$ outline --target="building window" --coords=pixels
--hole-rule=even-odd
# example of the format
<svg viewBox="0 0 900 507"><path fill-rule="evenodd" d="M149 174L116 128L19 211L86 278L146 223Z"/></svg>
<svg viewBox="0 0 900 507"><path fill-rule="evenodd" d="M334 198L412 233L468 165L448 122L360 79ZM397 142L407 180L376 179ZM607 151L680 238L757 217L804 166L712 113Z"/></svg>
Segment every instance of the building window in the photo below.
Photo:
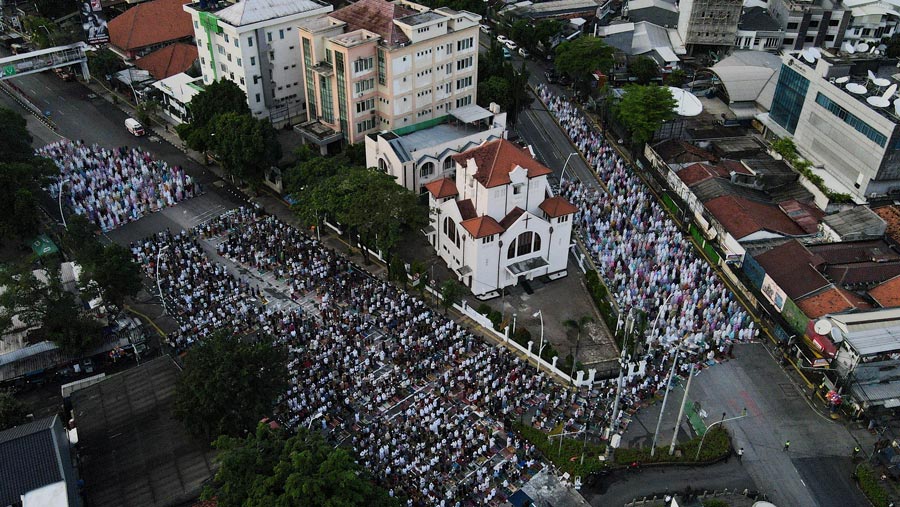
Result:
<svg viewBox="0 0 900 507"><path fill-rule="evenodd" d="M242 60L241 58L237 58L237 62L236 60L237 65L242 67Z"/></svg>
<svg viewBox="0 0 900 507"><path fill-rule="evenodd" d="M357 94L363 93L370 90L374 88L374 77L369 79L361 80L356 82L355 86Z"/></svg>
<svg viewBox="0 0 900 507"><path fill-rule="evenodd" d="M488 244L494 241L494 235L490 235L482 238L482 244Z"/></svg>
<svg viewBox="0 0 900 507"><path fill-rule="evenodd" d="M446 216L443 222L443 232L445 236L459 248L461 245L461 238L459 233L457 230L456 225L452 218Z"/></svg>
<svg viewBox="0 0 900 507"><path fill-rule="evenodd" d="M272 34L271 32L267 32L267 40L268 42L272 42Z"/></svg>
<svg viewBox="0 0 900 507"><path fill-rule="evenodd" d="M370 58L361 58L354 61L354 72L357 73L365 72L371 70L373 67L373 58L369 57Z"/></svg>
<svg viewBox="0 0 900 507"><path fill-rule="evenodd" d="M380 85L386 85L386 78L385 63L384 52L380 47L377 51L378 69L378 80Z"/></svg>
<svg viewBox="0 0 900 507"><path fill-rule="evenodd" d="M455 163L452 157L453 156L449 156L444 160L443 165L443 170L446 171L454 169L455 165Z"/></svg>
<svg viewBox="0 0 900 507"><path fill-rule="evenodd" d="M228 33L224 34L224 39L226 43L230 42L230 39Z"/></svg>
<svg viewBox="0 0 900 507"><path fill-rule="evenodd" d="M459 90L471 86L473 81L472 76L471 76L466 77L461 79L458 79L456 83L456 89Z"/></svg>
<svg viewBox="0 0 900 507"><path fill-rule="evenodd" d="M518 236L509 246L508 251L507 258L511 259L536 252L540 251L541 247L541 239L539 235L532 231L525 231Z"/></svg>
<svg viewBox="0 0 900 507"><path fill-rule="evenodd" d="M469 57L465 58L458 61L457 60L457 64L456 68L458 72L459 71L472 67L473 63L473 57Z"/></svg>
<svg viewBox="0 0 900 507"><path fill-rule="evenodd" d="M357 133L361 133L371 129L375 127L375 118L371 119L368 119L361 122L357 123Z"/></svg>
<svg viewBox="0 0 900 507"><path fill-rule="evenodd" d="M798 23L796 22L789 22L787 25L787 30L796 30L798 27Z"/></svg>
<svg viewBox="0 0 900 507"><path fill-rule="evenodd" d="M253 39L252 37L248 37L248 45L249 47L253 47Z"/></svg>
<svg viewBox="0 0 900 507"><path fill-rule="evenodd" d="M365 112L370 110L374 108L374 98L370 98L356 103L356 112L357 114Z"/></svg>
<svg viewBox="0 0 900 507"><path fill-rule="evenodd" d="M250 58L250 64L251 66L255 66L256 64L256 57L252 56Z"/></svg>
<svg viewBox="0 0 900 507"><path fill-rule="evenodd" d="M383 158L379 158L378 161L378 170L381 172L386 173L390 171L390 166Z"/></svg>
<svg viewBox="0 0 900 507"><path fill-rule="evenodd" d="M245 81L244 77L240 77L240 83L241 85L245 85Z"/></svg>
<svg viewBox="0 0 900 507"><path fill-rule="evenodd" d="M471 96L467 95L456 100L456 108L458 108L466 106L471 104L472 100Z"/></svg>
<svg viewBox="0 0 900 507"><path fill-rule="evenodd" d="M279 31L279 36L282 41L284 38L284 31L285 30L281 29Z"/></svg>
<svg viewBox="0 0 900 507"><path fill-rule="evenodd" d="M782 69L777 83L770 114L772 119L792 134L795 132L810 81L786 65L782 65Z"/></svg>
<svg viewBox="0 0 900 507"><path fill-rule="evenodd" d="M845 109L821 93L817 93L816 99L816 103L823 107L846 123L863 135L883 148L887 141L887 137L868 124Z"/></svg>
<svg viewBox="0 0 900 507"><path fill-rule="evenodd" d="M470 38L464 39L457 42L457 51L462 51L471 48L473 45L473 39L471 36Z"/></svg>
<svg viewBox="0 0 900 507"><path fill-rule="evenodd" d="M261 100L261 98L259 93L256 93L255 96L255 100L258 104Z"/></svg>
<svg viewBox="0 0 900 507"><path fill-rule="evenodd" d="M516 195L521 195L523 191L524 185L525 184L520 183L518 184L514 184L513 187L513 194Z"/></svg>
<svg viewBox="0 0 900 507"><path fill-rule="evenodd" d="M199 29L199 24L197 20L194 20L193 22L195 29Z"/></svg>
<svg viewBox="0 0 900 507"><path fill-rule="evenodd" d="M434 175L435 169L435 164L430 161L425 163L420 166L420 175L419 173L420 178L428 178Z"/></svg>

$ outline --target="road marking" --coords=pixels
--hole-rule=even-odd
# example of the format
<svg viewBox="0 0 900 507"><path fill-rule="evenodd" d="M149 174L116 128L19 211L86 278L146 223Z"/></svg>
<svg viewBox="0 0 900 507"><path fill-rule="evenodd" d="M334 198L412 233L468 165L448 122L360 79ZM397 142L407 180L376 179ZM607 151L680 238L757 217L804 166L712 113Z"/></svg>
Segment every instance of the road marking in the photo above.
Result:
<svg viewBox="0 0 900 507"><path fill-rule="evenodd" d="M57 111L56 112L56 113L62 116L63 115L65 114L60 110L59 110Z"/></svg>
<svg viewBox="0 0 900 507"><path fill-rule="evenodd" d="M808 487L807 486L803 480L801 479L800 478L801 485L802 483L804 487Z"/></svg>

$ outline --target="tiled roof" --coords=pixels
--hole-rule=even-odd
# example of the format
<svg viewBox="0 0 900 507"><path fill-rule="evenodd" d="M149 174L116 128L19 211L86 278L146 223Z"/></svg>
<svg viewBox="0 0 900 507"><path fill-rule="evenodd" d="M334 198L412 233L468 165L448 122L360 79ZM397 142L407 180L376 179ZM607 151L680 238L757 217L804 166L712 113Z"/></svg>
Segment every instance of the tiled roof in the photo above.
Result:
<svg viewBox="0 0 900 507"><path fill-rule="evenodd" d="M817 294L803 298L795 303L803 311L805 315L811 319L815 319L824 315L844 312L850 310L871 308L871 305L854 293L837 287L831 287Z"/></svg>
<svg viewBox="0 0 900 507"><path fill-rule="evenodd" d="M725 195L705 202L704 205L728 231L739 240L758 231L765 230L789 236L800 236L808 234L777 206L729 195Z"/></svg>
<svg viewBox="0 0 900 507"><path fill-rule="evenodd" d="M545 212L550 218L557 218L566 215L572 214L576 212L577 208L565 199L559 196L556 196L545 199L538 207Z"/></svg>
<svg viewBox="0 0 900 507"><path fill-rule="evenodd" d="M724 169L725 173L724 177L729 177L731 171L741 174L751 174L751 172L744 164L737 160L727 159L721 159L716 167Z"/></svg>
<svg viewBox="0 0 900 507"><path fill-rule="evenodd" d="M57 415L24 424L0 432L0 505L17 505L21 500L20 495L32 490L63 480L60 467L61 456L57 444L69 445L63 442L56 442L52 429L57 419Z"/></svg>
<svg viewBox="0 0 900 507"><path fill-rule="evenodd" d="M518 207L514 207L499 223L502 227L504 231L505 230L515 223L518 218L526 211Z"/></svg>
<svg viewBox="0 0 900 507"><path fill-rule="evenodd" d="M821 261L796 240L791 240L764 253L754 256L754 258L766 272L791 299L795 300L812 293L829 285L829 281L812 266L818 265Z"/></svg>
<svg viewBox="0 0 900 507"><path fill-rule="evenodd" d="M330 13L329 16L347 23L349 31L364 29L378 34L389 44L400 44L410 41L407 37L393 21L418 12L398 3L389 2L385 0L359 0L354 3Z"/></svg>
<svg viewBox="0 0 900 507"><path fill-rule="evenodd" d="M881 239L872 240L851 241L813 245L809 246L810 251L822 257L827 264L831 265L864 262L900 262L900 253L894 249L892 245Z"/></svg>
<svg viewBox="0 0 900 507"><path fill-rule="evenodd" d="M705 164L699 163L695 163L683 168L677 172L677 176L686 184L689 186L699 182L713 177L717 175L714 171Z"/></svg>
<svg viewBox="0 0 900 507"><path fill-rule="evenodd" d="M808 234L813 234L817 232L819 223L824 215L822 211L816 207L801 202L795 199L780 202L779 206L783 212L805 232Z"/></svg>
<svg viewBox="0 0 900 507"><path fill-rule="evenodd" d="M681 140L666 140L652 147L665 163L685 163L706 161L708 162L717 160L716 156L710 152Z"/></svg>
<svg viewBox="0 0 900 507"><path fill-rule="evenodd" d="M496 220L489 216L481 216L462 221L461 225L476 239L496 234L502 233L504 229Z"/></svg>
<svg viewBox="0 0 900 507"><path fill-rule="evenodd" d="M476 217L477 215L474 205L471 199L466 199L464 200L456 201L457 206L462 219L462 220L466 220L471 219Z"/></svg>
<svg viewBox="0 0 900 507"><path fill-rule="evenodd" d="M474 178L485 187L490 188L510 183L509 173L518 166L526 168L528 179L553 173L551 170L533 158L527 149L519 147L504 139L497 139L483 144L475 148L453 156L454 161L465 167L468 159L474 159L477 169Z"/></svg>
<svg viewBox="0 0 900 507"><path fill-rule="evenodd" d="M874 209L875 213L879 215L887 224L886 236L890 238L895 242L900 243L900 205L891 205Z"/></svg>
<svg viewBox="0 0 900 507"><path fill-rule="evenodd" d="M429 191L435 199L440 199L452 196L458 195L458 191L453 180L449 178L443 178L431 182L425 185L425 189Z"/></svg>
<svg viewBox="0 0 900 507"><path fill-rule="evenodd" d="M191 67L198 57L198 50L195 45L184 43L175 43L153 52L136 61L135 65L140 68L149 71L152 76L158 80L161 80L186 71Z"/></svg>
<svg viewBox="0 0 900 507"><path fill-rule="evenodd" d="M882 283L869 291L869 295L883 308L900 307L900 275Z"/></svg>
<svg viewBox="0 0 900 507"><path fill-rule="evenodd" d="M194 33L190 14L184 11L182 6L191 0L152 0L134 6L108 23L110 42L115 46L124 50L132 50L169 41L192 37Z"/></svg>

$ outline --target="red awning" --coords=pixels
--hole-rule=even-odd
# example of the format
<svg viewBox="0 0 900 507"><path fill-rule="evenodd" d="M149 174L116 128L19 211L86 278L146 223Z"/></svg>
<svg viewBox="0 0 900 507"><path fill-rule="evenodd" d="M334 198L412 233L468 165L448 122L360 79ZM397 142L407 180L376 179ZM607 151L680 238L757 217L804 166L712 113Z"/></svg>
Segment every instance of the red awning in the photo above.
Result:
<svg viewBox="0 0 900 507"><path fill-rule="evenodd" d="M830 337L816 333L814 329L815 321L812 320L808 323L806 332L809 339L812 343L825 357L834 358L837 350L835 344L831 341Z"/></svg>

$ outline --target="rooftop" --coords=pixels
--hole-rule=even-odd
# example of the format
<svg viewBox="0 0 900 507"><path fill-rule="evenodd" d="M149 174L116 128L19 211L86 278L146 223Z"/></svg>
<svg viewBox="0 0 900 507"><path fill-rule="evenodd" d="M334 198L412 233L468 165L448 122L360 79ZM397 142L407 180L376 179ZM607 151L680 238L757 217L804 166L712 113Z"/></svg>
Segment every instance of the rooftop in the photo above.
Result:
<svg viewBox="0 0 900 507"><path fill-rule="evenodd" d="M893 205L885 206L874 209L873 211L886 222L886 236L896 243L900 244L900 205L895 204Z"/></svg>
<svg viewBox="0 0 900 507"><path fill-rule="evenodd" d="M660 142L652 147L666 164L679 164L697 162L714 162L718 160L718 157L708 151L682 140L674 139Z"/></svg>
<svg viewBox="0 0 900 507"><path fill-rule="evenodd" d="M194 63L198 58L198 50L196 45L178 42L155 51L137 60L134 65L149 72L156 80L161 80L189 70Z"/></svg>
<svg viewBox="0 0 900 507"><path fill-rule="evenodd" d="M468 124L449 117L443 123L404 134L397 134L389 141L401 162L406 162L415 158L415 153L420 150L426 150L433 151L434 148L459 141L453 148L457 152L472 148L484 141L494 139L492 135L462 143L462 140L495 128L502 129L494 126L496 122L479 120Z"/></svg>
<svg viewBox="0 0 900 507"><path fill-rule="evenodd" d="M826 216L821 220L840 237L844 241L881 237L885 234L886 228L886 221L866 206L857 206L853 208Z"/></svg>
<svg viewBox="0 0 900 507"><path fill-rule="evenodd" d="M45 486L65 480L62 470L64 466L72 466L65 461L69 459L68 450L69 444L58 416L51 416L11 428L0 432L0 505L19 505L21 495Z"/></svg>
<svg viewBox="0 0 900 507"><path fill-rule="evenodd" d="M102 381L72 394L73 417L76 421L83 460L81 469L88 501L94 507L137 505L150 507L176 505L195 499L204 484L212 475L212 451L186 433L182 424L174 418L174 392L179 370L171 358L161 357L144 363L137 367L106 378Z"/></svg>
<svg viewBox="0 0 900 507"><path fill-rule="evenodd" d="M431 182L425 185L425 189L430 192L435 199L442 199L444 198L458 195L458 191L453 180L449 178L443 178Z"/></svg>
<svg viewBox="0 0 900 507"><path fill-rule="evenodd" d="M241 0L216 12L216 17L232 26L244 26L275 19L287 17L324 8L329 4L311 0Z"/></svg>
<svg viewBox="0 0 900 507"><path fill-rule="evenodd" d="M801 236L810 234L777 206L733 195L726 195L706 201L704 205L729 232L739 241L744 238L759 231L768 231L788 236Z"/></svg>
<svg viewBox="0 0 900 507"><path fill-rule="evenodd" d="M397 19L397 21L411 26L415 26L443 19L447 17L435 11L424 11Z"/></svg>
<svg viewBox="0 0 900 507"><path fill-rule="evenodd" d="M108 26L111 44L123 50L129 51L170 41L189 38L195 35L190 15L182 9L187 0L152 0L132 6L122 14L108 22Z"/></svg>
<svg viewBox="0 0 900 507"><path fill-rule="evenodd" d="M852 310L863 309L870 309L871 305L859 296L854 293L841 288L832 286L817 294L812 295L796 301L797 306L803 311L805 315L811 319L816 319L824 315L841 313Z"/></svg>
<svg viewBox="0 0 900 507"><path fill-rule="evenodd" d="M767 9L757 6L745 8L742 13L738 26L738 30L755 31L770 31L774 32L782 30L780 23L769 14Z"/></svg>
<svg viewBox="0 0 900 507"><path fill-rule="evenodd" d="M862 356L870 356L900 350L900 308L892 308L855 313L829 316L838 334L855 350Z"/></svg>
<svg viewBox="0 0 900 507"><path fill-rule="evenodd" d="M660 26L669 27L673 27L677 26L678 18L678 10L674 3L666 0L630 0L627 2L628 16L629 20L635 22L646 21Z"/></svg>
<svg viewBox="0 0 900 507"><path fill-rule="evenodd" d="M528 178L543 176L553 173L550 169L534 159L529 150L518 146L504 139L498 139L484 143L478 147L453 156L454 161L465 167L468 160L473 159L477 168L474 178L486 188L490 188L510 183L509 173L517 167L526 169Z"/></svg>
<svg viewBox="0 0 900 507"><path fill-rule="evenodd" d="M813 266L821 264L822 260L814 255L796 240L792 240L753 257L771 278L778 284L792 300L796 300L826 287L831 283Z"/></svg>
<svg viewBox="0 0 900 507"><path fill-rule="evenodd" d="M348 26L348 31L363 29L380 35L385 44L393 46L408 43L409 39L405 34L393 21L413 15L418 12L399 3L395 3L384 0L359 0L354 3L330 13L329 17L346 22Z"/></svg>
<svg viewBox="0 0 900 507"><path fill-rule="evenodd" d="M476 239L479 239L488 236L501 233L506 229L490 216L480 216L461 221L461 225Z"/></svg>
<svg viewBox="0 0 900 507"><path fill-rule="evenodd" d="M729 103L742 102L756 102L768 109L771 104L782 63L779 56L767 52L739 50L715 64L710 70L717 75L722 82Z"/></svg>
<svg viewBox="0 0 900 507"><path fill-rule="evenodd" d="M868 292L870 297L883 308L900 307L900 275L899 275L880 284Z"/></svg>
<svg viewBox="0 0 900 507"><path fill-rule="evenodd" d="M546 198L538 207L545 212L550 218L557 218L561 216L572 214L577 212L577 208L564 198L559 196Z"/></svg>

